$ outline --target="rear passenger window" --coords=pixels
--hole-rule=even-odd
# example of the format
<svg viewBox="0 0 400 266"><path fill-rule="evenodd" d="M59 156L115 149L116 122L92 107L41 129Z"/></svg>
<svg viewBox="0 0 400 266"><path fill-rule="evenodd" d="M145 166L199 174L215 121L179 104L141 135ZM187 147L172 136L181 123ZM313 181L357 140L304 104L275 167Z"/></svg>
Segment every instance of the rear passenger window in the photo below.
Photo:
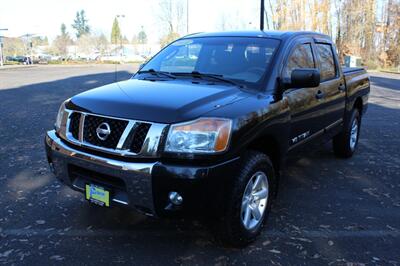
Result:
<svg viewBox="0 0 400 266"><path fill-rule="evenodd" d="M336 77L337 75L336 68L333 55L332 46L329 44L317 43L316 45L320 60L320 65L321 81L324 81L332 79Z"/></svg>
<svg viewBox="0 0 400 266"><path fill-rule="evenodd" d="M312 51L311 44L307 43L309 44L304 44L297 46L290 56L288 60L288 62L284 70L283 75L284 78L287 79L291 77L291 73L294 69L305 68L315 68L315 63L313 57Z"/></svg>

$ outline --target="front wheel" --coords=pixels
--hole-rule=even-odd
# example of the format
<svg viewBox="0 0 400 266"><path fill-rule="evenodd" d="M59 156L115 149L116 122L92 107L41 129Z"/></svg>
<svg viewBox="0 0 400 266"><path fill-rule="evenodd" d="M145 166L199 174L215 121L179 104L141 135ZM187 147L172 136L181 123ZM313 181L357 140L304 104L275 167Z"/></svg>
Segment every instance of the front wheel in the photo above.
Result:
<svg viewBox="0 0 400 266"><path fill-rule="evenodd" d="M250 151L244 157L240 171L234 178L234 183L230 192L227 198L228 201L222 217L219 232L224 243L233 246L244 246L254 241L259 234L268 215L270 210L275 188L275 175L272 163L266 155L262 153L254 151Z"/></svg>
<svg viewBox="0 0 400 266"><path fill-rule="evenodd" d="M333 149L336 156L344 158L350 158L354 153L358 144L361 122L361 117L358 109L354 109L351 114L350 118L345 124L342 132L337 135L333 138Z"/></svg>

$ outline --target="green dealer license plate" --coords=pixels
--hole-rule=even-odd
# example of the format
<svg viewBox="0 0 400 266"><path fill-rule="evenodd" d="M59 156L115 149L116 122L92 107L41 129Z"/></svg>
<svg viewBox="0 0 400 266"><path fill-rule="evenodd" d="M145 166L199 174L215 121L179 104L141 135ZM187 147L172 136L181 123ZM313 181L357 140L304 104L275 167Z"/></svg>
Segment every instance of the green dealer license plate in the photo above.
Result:
<svg viewBox="0 0 400 266"><path fill-rule="evenodd" d="M91 184L86 184L85 191L86 189L86 199L93 203L97 204L97 205L109 207L109 191L107 191L101 187Z"/></svg>

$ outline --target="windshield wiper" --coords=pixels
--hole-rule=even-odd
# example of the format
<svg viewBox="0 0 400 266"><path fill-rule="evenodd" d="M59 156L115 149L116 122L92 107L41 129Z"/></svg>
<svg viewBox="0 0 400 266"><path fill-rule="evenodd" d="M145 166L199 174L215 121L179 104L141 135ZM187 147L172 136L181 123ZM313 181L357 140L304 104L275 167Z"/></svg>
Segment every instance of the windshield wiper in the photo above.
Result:
<svg viewBox="0 0 400 266"><path fill-rule="evenodd" d="M181 72L183 73L172 73L175 75L189 75L193 77L202 79L203 78L210 78L237 86L238 86L241 88L244 86L236 82L229 79L223 77L223 75L219 74L205 73L201 73L197 71L193 71L189 73Z"/></svg>
<svg viewBox="0 0 400 266"><path fill-rule="evenodd" d="M136 73L141 74L145 74L147 73L158 76L162 76L161 75L172 79L176 79L176 77L172 74L168 72L161 71L157 71L153 69L149 69L147 70L141 70Z"/></svg>

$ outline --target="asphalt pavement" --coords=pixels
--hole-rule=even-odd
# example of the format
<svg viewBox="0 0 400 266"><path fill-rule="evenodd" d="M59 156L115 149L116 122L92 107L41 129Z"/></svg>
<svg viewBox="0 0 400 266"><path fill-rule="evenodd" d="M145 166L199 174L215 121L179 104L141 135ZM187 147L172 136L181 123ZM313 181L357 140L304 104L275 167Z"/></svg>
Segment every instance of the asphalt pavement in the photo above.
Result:
<svg viewBox="0 0 400 266"><path fill-rule="evenodd" d="M108 83L129 78L136 66L119 65L116 72L114 65L85 65L81 66L45 66L0 70L0 264L14 265L71 265L96 264L165 265L175 264L192 265L299 265L304 264L329 265L400 265L400 75L387 73L371 73L372 87L367 114L363 118L359 147L353 158L345 160L335 158L329 143L290 161L283 171L279 195L261 236L255 243L244 249L225 248L213 240L212 233L203 222L193 219L153 219L126 209L109 209L92 206L85 201L82 194L73 191L59 183L49 171L44 151L44 135L46 130L52 129L58 108L62 101L80 92Z"/></svg>

